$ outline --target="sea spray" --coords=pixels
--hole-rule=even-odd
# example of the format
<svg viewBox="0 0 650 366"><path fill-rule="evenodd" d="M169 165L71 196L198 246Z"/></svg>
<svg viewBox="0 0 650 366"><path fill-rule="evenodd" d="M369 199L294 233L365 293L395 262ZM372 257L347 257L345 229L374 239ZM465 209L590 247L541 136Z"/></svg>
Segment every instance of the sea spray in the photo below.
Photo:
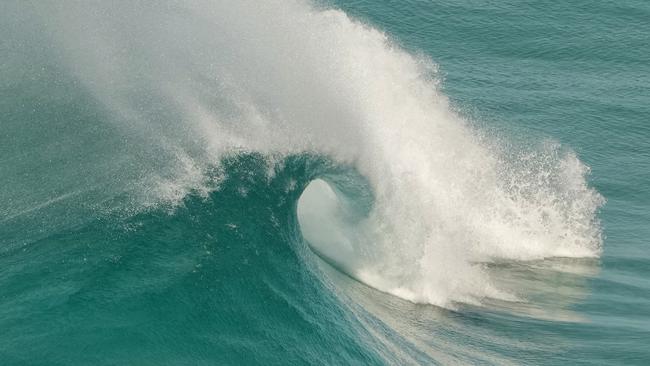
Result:
<svg viewBox="0 0 650 366"><path fill-rule="evenodd" d="M346 270L365 283L409 300L449 307L455 302L477 303L484 297L513 298L496 287L479 263L495 259L526 260L557 256L598 257L603 240L596 215L603 198L586 184L587 169L572 152L554 148L535 147L510 154L503 153L496 142L485 141L474 128L450 108L448 99L439 91L435 63L404 51L385 34L336 10L318 8L304 1L241 1L140 4L126 6L65 2L25 9L27 33L55 45L51 57L107 111L109 128L133 161L114 181L118 191L127 191L131 209L181 201L190 192L218 189L204 174L228 155L249 151L269 156L286 156L304 153L326 156L339 164L353 167L366 180L373 199L372 209L342 229L350 251L325 249L342 245L342 239L306 235L315 248L339 263L345 255Z"/></svg>

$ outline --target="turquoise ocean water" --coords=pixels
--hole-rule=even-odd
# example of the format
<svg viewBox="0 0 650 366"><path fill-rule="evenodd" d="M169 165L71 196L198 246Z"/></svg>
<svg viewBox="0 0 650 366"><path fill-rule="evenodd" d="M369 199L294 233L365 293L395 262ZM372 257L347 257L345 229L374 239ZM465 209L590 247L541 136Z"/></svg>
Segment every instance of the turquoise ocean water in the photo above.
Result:
<svg viewBox="0 0 650 366"><path fill-rule="evenodd" d="M364 0L314 2L299 1L24 2L11 0L0 3L0 365L376 365L435 364L644 365L650 363L650 5L645 1L386 1Z"/></svg>

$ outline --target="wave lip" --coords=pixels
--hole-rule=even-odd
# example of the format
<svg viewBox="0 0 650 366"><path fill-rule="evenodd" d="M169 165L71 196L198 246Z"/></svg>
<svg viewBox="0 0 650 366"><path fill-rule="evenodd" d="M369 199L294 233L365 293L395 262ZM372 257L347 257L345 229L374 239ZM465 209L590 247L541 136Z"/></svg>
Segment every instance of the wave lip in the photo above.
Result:
<svg viewBox="0 0 650 366"><path fill-rule="evenodd" d="M113 138L115 155L102 162L117 172L111 192L126 193L133 210L163 202L175 204L192 192L210 193L219 183L206 178L214 164L242 151L274 158L306 153L325 156L340 165L351 166L366 180L374 204L360 216L346 211L354 199L339 199L344 191L333 187L337 202L322 184L319 189L326 230L311 240L336 234L329 242L339 253L322 244L320 251L358 272L358 276L412 301L448 306L455 302L475 302L484 297L508 297L491 283L479 263L495 259L528 260L559 256L598 257L603 243L597 213L603 198L587 185L588 168L572 153L551 143L505 153L511 146L487 137L452 110L447 97L440 91L436 63L403 50L384 33L335 9L317 8L309 1L225 1L164 2L164 6L140 3L121 6L67 2L20 7L22 36L37 44L48 44L60 78L68 78L107 112L96 129Z"/></svg>
<svg viewBox="0 0 650 366"><path fill-rule="evenodd" d="M531 290L513 287L512 281L500 271L494 272L488 263L526 262L549 258L594 258L600 256L601 232L594 215L602 200L601 196L586 186L584 176L589 170L571 153L560 155L557 145L552 145L553 150L545 152L548 158L554 153L553 167L542 165L530 167L519 176L510 177L509 185L488 186L482 191L485 195L492 189L496 197L480 197L482 201L472 202L461 201L441 214L418 202L428 193L416 192L406 198L395 211L385 209L392 206L378 200L363 205L367 210L354 209L357 194L346 194L345 189L339 189L335 181L316 179L307 186L297 202L297 215L302 234L314 251L327 262L356 279L377 289L416 303L426 303L453 308L457 302L481 305L487 299L511 301L523 301L517 294ZM421 209L415 213L429 212L439 216L414 218L412 211L402 216L395 213L413 207ZM431 218L440 218L440 223L434 222ZM520 284L531 282L521 279Z"/></svg>

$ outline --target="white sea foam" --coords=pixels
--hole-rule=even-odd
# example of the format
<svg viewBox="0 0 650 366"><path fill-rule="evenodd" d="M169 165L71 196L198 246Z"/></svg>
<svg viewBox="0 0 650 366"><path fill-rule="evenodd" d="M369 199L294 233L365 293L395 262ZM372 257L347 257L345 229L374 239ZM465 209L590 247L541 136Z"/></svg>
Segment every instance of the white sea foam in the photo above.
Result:
<svg viewBox="0 0 650 366"><path fill-rule="evenodd" d="M376 201L371 212L353 225L343 219L339 200L346 200L318 181L301 200L300 219L307 238L317 250L366 283L409 300L447 306L456 301L476 302L485 297L509 298L494 286L478 262L500 259L527 260L553 256L592 257L600 254L602 238L596 215L603 199L585 183L588 170L574 155L551 143L526 151L504 154L498 144L479 139L476 131L450 109L448 100L438 89L435 63L400 50L385 34L336 10L320 9L302 1L221 1L163 2L154 6L141 3L118 7L105 3L56 3L41 11L51 38L61 51L60 58L90 92L115 116L115 124L142 147L144 157L167 169L164 174L147 174L147 180L160 176L158 185L144 185L161 200L179 200L188 190L203 185L205 168L233 150L255 151L268 154L320 153L342 163L351 164L369 181ZM325 223L333 230L322 230Z"/></svg>

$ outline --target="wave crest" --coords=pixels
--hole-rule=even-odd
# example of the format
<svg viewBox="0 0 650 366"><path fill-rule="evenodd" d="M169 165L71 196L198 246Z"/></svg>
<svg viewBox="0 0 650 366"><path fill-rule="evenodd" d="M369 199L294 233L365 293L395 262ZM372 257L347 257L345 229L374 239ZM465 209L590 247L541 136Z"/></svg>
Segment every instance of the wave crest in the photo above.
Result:
<svg viewBox="0 0 650 366"><path fill-rule="evenodd" d="M58 3L29 8L23 27L33 27L45 43L52 42L59 65L111 114L105 131L125 137L118 145L138 162L119 184L131 185L140 205L179 201L192 190L209 191L219 185L203 179L214 164L237 151L284 157L304 153L326 156L338 164L352 167L366 182L374 203L361 217L341 211L341 195L318 182L312 183L319 199L332 201L317 214L326 218L338 217L334 224L343 231L340 238L307 237L316 246L342 248L327 256L346 258L359 278L381 289L414 301L449 306L455 301L476 302L485 297L508 297L489 282L479 262L500 259L528 260L555 256L598 257L603 243L597 213L604 200L586 183L587 167L572 153L552 144L505 153L506 148L497 141L488 142L449 106L448 99L439 91L435 63L400 49L383 33L336 10L316 8L306 1L236 1L145 4L116 7L110 4ZM350 240L352 252L342 250L343 240Z"/></svg>

